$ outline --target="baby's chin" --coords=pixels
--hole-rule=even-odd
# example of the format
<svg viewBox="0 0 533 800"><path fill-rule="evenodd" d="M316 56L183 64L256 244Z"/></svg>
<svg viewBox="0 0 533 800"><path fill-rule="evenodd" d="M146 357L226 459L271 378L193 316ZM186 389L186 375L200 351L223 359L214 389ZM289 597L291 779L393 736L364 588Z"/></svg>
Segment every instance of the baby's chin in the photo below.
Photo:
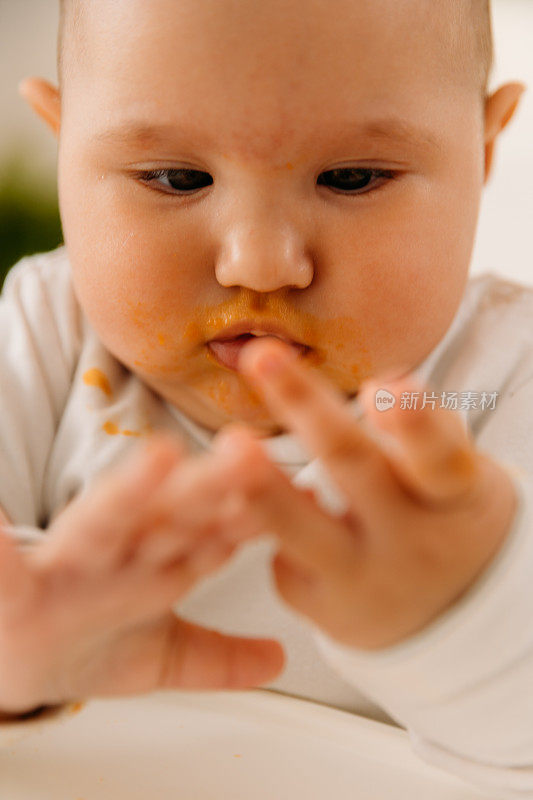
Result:
<svg viewBox="0 0 533 800"><path fill-rule="evenodd" d="M214 433L228 425L237 423L245 425L252 429L255 434L262 438L277 435L282 432L282 427L278 421L273 418L269 410L258 395L248 390L243 390L241 386L235 392L228 388L225 392L220 392L219 388L215 391L204 391L204 387L190 393L175 393L166 387L156 386L152 383L152 387L170 403L178 411L202 427Z"/></svg>
<svg viewBox="0 0 533 800"><path fill-rule="evenodd" d="M265 438L289 432L278 421L274 419L267 408L263 404L255 405L252 408L235 410L233 413L229 413L225 410L219 409L220 415L219 422L214 429L218 430L226 425L238 423L248 426L255 434L261 438Z"/></svg>
<svg viewBox="0 0 533 800"><path fill-rule="evenodd" d="M258 436L262 438L276 436L290 432L281 420L275 418L261 396L256 392L239 376L227 373L222 376L217 376L217 380L201 380L184 392L184 384L180 381L173 386L164 381L160 382L152 376L145 381L179 411L189 417L192 421L209 430L216 432L227 425L237 423L246 425ZM347 401L355 397L358 391L343 392Z"/></svg>
<svg viewBox="0 0 533 800"><path fill-rule="evenodd" d="M268 438L292 433L292 431L282 424L272 416L267 406L254 397L254 402L252 406L248 408L241 407L233 412L228 414L227 410L217 409L221 419L220 423L213 427L213 430L218 430L228 424L238 423L247 425L259 438ZM345 395L346 402L352 400L358 395L358 391L356 391Z"/></svg>

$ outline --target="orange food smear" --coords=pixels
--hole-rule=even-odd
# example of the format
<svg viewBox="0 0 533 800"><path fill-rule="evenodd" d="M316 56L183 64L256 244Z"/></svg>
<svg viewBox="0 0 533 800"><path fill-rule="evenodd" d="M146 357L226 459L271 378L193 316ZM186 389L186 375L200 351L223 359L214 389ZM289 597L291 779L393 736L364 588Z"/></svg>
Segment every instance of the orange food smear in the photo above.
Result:
<svg viewBox="0 0 533 800"><path fill-rule="evenodd" d="M250 413L262 413L263 401L243 378L219 363L205 346L207 341L229 327L246 319L258 324L275 321L288 331L295 340L306 343L311 349L306 356L306 363L348 396L353 396L365 379L374 373L364 330L355 318L348 315L324 318L295 307L280 293L262 293L242 288L224 302L215 304L200 304L188 310L185 318L143 302L131 303L130 314L132 322L142 331L142 341L133 363L134 367L149 376L155 376L165 379L168 375L194 390L210 404L217 406L231 418L245 417Z"/></svg>
<svg viewBox="0 0 533 800"><path fill-rule="evenodd" d="M102 427L103 431L110 436L121 435L129 437L140 437L152 431L151 425L146 425L141 431L137 431L129 429L120 430L117 424L111 421L106 421Z"/></svg>
<svg viewBox="0 0 533 800"><path fill-rule="evenodd" d="M83 376L83 380L86 385L93 386L104 392L108 397L112 397L112 391L109 380L105 374L99 368L92 368L85 372Z"/></svg>

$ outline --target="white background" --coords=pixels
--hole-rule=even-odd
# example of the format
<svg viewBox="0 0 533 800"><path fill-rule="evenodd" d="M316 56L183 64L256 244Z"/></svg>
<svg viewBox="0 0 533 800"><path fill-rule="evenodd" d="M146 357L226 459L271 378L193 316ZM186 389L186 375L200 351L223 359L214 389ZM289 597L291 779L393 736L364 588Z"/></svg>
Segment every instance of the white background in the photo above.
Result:
<svg viewBox="0 0 533 800"><path fill-rule="evenodd" d="M533 225L533 88L533 0L493 0L493 13L496 60L491 86L495 87L506 80L520 80L530 86L510 127L503 132L497 152L493 176L485 192L472 267L472 273L492 271L533 285L533 266L531 229ZM17 81L28 75L37 74L56 81L56 58L57 0L0 0L0 164L4 154L26 144L36 180L45 180L55 166L56 148L53 137L25 106L17 93ZM433 0L437 2L457 2L457 0Z"/></svg>

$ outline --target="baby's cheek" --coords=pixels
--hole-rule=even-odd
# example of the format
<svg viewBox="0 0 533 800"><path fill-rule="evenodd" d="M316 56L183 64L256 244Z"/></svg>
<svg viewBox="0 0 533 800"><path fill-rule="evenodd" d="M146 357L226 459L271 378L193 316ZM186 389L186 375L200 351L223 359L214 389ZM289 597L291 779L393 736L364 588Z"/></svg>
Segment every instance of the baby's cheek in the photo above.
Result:
<svg viewBox="0 0 533 800"><path fill-rule="evenodd" d="M425 357L444 335L459 305L467 276L468 264L450 264L446 257L439 262L439 255L424 246L408 247L400 258L392 259L390 254L384 255L377 263L373 260L372 268L360 273L365 277L353 292L356 303L353 311L363 327L374 374L394 369L398 366L408 368L412 367Z"/></svg>
<svg viewBox="0 0 533 800"><path fill-rule="evenodd" d="M440 340L448 328L460 302L464 280L459 275L453 279L441 280L436 272L418 271L411 280L389 294L390 326L388 333L389 344L398 350L399 359L414 364L423 358Z"/></svg>

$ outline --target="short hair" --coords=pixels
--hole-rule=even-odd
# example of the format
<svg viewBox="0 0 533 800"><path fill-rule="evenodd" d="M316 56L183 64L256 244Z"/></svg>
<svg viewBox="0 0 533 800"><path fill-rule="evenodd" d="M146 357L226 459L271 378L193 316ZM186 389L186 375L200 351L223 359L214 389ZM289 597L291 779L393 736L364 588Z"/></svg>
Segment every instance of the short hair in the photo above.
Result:
<svg viewBox="0 0 533 800"><path fill-rule="evenodd" d="M84 3L79 0L59 0L59 21L57 45L57 70L59 86L61 87L64 80L67 60L65 55L67 44L71 42L81 26L81 20L84 9Z"/></svg>
<svg viewBox="0 0 533 800"><path fill-rule="evenodd" d="M441 0L441 2L453 3L454 16L452 33L457 40L458 47L463 54L461 61L467 69L472 69L472 63L476 72L475 79L484 97L487 93L494 58L493 37L490 0L465 0L463 5L456 0ZM59 0L60 9L57 55L57 66L59 85L63 81L66 60L65 56L66 42L72 39L74 34L80 30L84 11L89 0ZM475 50L473 59L467 58L472 44L472 29L473 27Z"/></svg>
<svg viewBox="0 0 533 800"><path fill-rule="evenodd" d="M452 9L454 18L452 22L453 27L451 34L456 40L458 57L460 66L466 70L473 70L475 82L484 96L486 96L494 62L494 50L491 8L491 0L465 0L465 3L460 3L455 0L446 0L453 4ZM474 48L471 58L467 57L472 44Z"/></svg>

